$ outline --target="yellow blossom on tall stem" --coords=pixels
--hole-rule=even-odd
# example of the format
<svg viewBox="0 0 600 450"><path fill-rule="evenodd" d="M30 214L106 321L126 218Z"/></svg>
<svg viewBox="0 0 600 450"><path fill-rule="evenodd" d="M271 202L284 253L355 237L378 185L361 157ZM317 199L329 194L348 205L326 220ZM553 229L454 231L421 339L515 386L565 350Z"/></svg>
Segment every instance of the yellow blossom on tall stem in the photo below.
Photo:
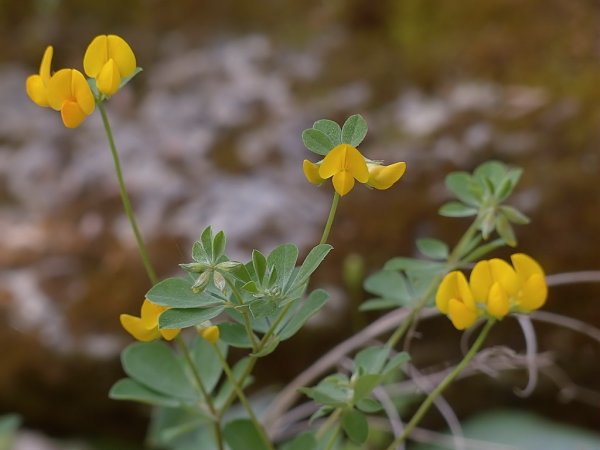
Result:
<svg viewBox="0 0 600 450"><path fill-rule="evenodd" d="M90 77L95 79L98 90L103 94L107 96L111 96L117 92L123 79L133 74L136 68L136 58L131 48L127 42L119 36L113 35L99 35L92 40L85 53L83 63L85 73Z"/></svg>
<svg viewBox="0 0 600 450"><path fill-rule="evenodd" d="M406 162L397 162L388 166L372 163L368 163L367 165L369 173L369 178L366 184L369 186L379 190L384 190L388 189L402 177L406 170Z"/></svg>
<svg viewBox="0 0 600 450"><path fill-rule="evenodd" d="M26 80L26 91L30 99L39 106L44 107L49 107L48 98L48 86L51 76L51 63L53 55L53 46L48 46L45 51L40 65L39 74L30 75Z"/></svg>
<svg viewBox="0 0 600 450"><path fill-rule="evenodd" d="M369 178L369 174L366 162L364 156L354 147L348 144L340 144L331 150L324 158L319 168L318 174L320 178L325 179L333 177L333 182L334 188L339 195L344 196L354 188L355 180L365 184Z"/></svg>
<svg viewBox="0 0 600 450"><path fill-rule="evenodd" d="M149 342L158 339L162 336L165 339L170 341L176 337L180 331L179 329L158 329L158 323L160 314L169 308L152 303L146 298L142 304L140 317L133 316L126 314L120 314L120 322L124 329L128 332L136 339L143 342Z"/></svg>
<svg viewBox="0 0 600 450"><path fill-rule="evenodd" d="M88 115L92 114L95 108L95 100L90 88L85 78L82 73L75 69L61 69L53 75L49 81L47 89L47 96L49 105L54 109L61 112L61 115L64 125L69 128L74 128L81 124Z"/></svg>
<svg viewBox="0 0 600 450"><path fill-rule="evenodd" d="M475 323L480 314L478 310L471 290L463 273L459 271L454 271L447 274L441 283L436 294L435 302L437 307L442 313L447 314L455 327L460 330L468 328Z"/></svg>

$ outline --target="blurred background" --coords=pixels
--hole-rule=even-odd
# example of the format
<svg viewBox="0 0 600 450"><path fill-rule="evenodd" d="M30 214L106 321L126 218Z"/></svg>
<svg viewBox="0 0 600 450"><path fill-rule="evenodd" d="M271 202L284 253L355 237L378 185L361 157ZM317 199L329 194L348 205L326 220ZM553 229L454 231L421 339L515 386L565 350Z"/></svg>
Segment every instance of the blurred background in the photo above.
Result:
<svg viewBox="0 0 600 450"><path fill-rule="evenodd" d="M262 384L283 383L336 343L375 316L348 317L365 295L344 285L341 267L350 255L361 254L365 276L396 255L416 255L415 238L434 237L455 243L469 221L437 217L437 209L448 197L442 180L450 170L470 170L491 158L526 169L512 202L532 218L532 224L518 227L519 249L537 258L549 273L599 269L600 81L600 3L590 0L464 0L457 2L430 0L260 0L256 1L136 0L0 0L0 413L18 413L24 421L18 439L22 449L142 449L149 412L145 407L107 399L108 388L122 375L118 353L132 340L119 326L119 313L136 313L149 286L122 208L112 162L98 113L74 131L63 128L58 113L35 106L25 95L24 78L37 71L46 45L54 45L53 68L81 67L84 50L95 34L119 34L130 43L144 71L107 104L137 218L161 278L179 273L177 264L190 261L191 244L207 224L227 233L231 258L246 260L252 247L267 252L281 242L295 242L304 253L319 239L331 200L330 184L317 189L304 180L301 160L317 158L302 146L300 132L322 117L342 122L351 114L362 113L371 128L361 149L368 158L408 162L408 171L400 183L386 192L372 192L359 186L342 201L330 241L336 248L313 283L330 290L334 298L319 320L257 368ZM589 338L558 327L538 326L540 351L551 351L568 380L591 391L584 401L564 399L557 384L543 377L531 398L515 397L513 385L525 386L527 375L517 372L494 382L482 376L447 395L462 420L500 406L535 412L547 419L598 432L600 424L600 346ZM584 284L552 289L547 309L600 326L600 285ZM444 361L457 352L458 336L446 319L425 322L422 339L415 342L416 364ZM516 324L506 320L491 339L523 352L523 338ZM432 413L426 426L443 427L443 421Z"/></svg>

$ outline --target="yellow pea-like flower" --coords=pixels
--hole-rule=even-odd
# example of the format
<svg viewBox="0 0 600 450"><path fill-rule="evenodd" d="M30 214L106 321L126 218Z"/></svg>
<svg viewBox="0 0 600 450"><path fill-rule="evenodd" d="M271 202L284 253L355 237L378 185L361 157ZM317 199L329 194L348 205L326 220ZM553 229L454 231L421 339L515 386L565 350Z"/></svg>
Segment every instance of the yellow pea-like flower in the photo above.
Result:
<svg viewBox="0 0 600 450"><path fill-rule="evenodd" d="M47 90L51 75L51 63L53 55L53 46L48 46L45 51L40 65L39 74L30 75L26 80L26 91L30 99L39 106L44 107L49 107Z"/></svg>
<svg viewBox="0 0 600 450"><path fill-rule="evenodd" d="M355 180L365 184L369 178L369 174L365 158L356 148L348 144L340 144L331 150L324 158L319 168L318 174L320 178L325 180L332 177L334 188L339 195L344 196L354 188Z"/></svg>
<svg viewBox="0 0 600 450"><path fill-rule="evenodd" d="M510 256L517 275L521 288L517 298L517 309L521 312L526 313L538 309L544 305L547 298L548 290L544 272L540 265L533 259L527 255L521 253Z"/></svg>
<svg viewBox="0 0 600 450"><path fill-rule="evenodd" d="M466 279L463 273L459 271L454 271L447 274L442 281L437 291L435 301L438 309L449 317L455 327L460 330L466 329L475 323L480 314L477 308L472 292Z"/></svg>
<svg viewBox="0 0 600 450"><path fill-rule="evenodd" d="M307 180L312 184L316 185L320 185L326 180L320 177L319 172L319 165L312 162L308 160L303 160L303 172Z"/></svg>
<svg viewBox="0 0 600 450"><path fill-rule="evenodd" d="M220 331L218 327L219 326L212 325L207 327L200 330L199 333L201 337L205 339L212 344L216 344L218 341L220 337Z"/></svg>
<svg viewBox="0 0 600 450"><path fill-rule="evenodd" d="M180 329L158 329L158 323L159 317L161 313L169 308L152 303L146 298L142 304L140 317L133 316L126 314L121 314L120 321L124 329L128 332L136 339L143 342L149 342L158 339L162 336L165 339L169 341L175 338L179 333Z"/></svg>
<svg viewBox="0 0 600 450"><path fill-rule="evenodd" d="M402 177L406 170L406 162L397 162L387 166L376 164L367 164L369 174L369 178L366 184L369 186L379 190L384 190L388 189L398 181Z"/></svg>
<svg viewBox="0 0 600 450"><path fill-rule="evenodd" d="M96 85L99 91L105 95L110 96L117 92L120 86L122 79L133 74L136 68L136 58L131 48L127 42L119 36L113 35L99 35L92 40L85 53L83 63L85 73L90 77L96 79Z"/></svg>
<svg viewBox="0 0 600 450"><path fill-rule="evenodd" d="M47 99L50 107L60 112L64 125L69 128L74 128L81 124L85 118L93 112L95 108L95 100L90 88L85 78L82 73L75 69L61 69L50 78L47 88Z"/></svg>
<svg viewBox="0 0 600 450"><path fill-rule="evenodd" d="M476 302L486 305L489 313L495 318L500 319L508 313L512 304L511 299L515 297L519 289L519 285L517 276L513 268L506 262L500 259L496 259L480 261L476 264L471 273L470 280L470 286Z"/></svg>

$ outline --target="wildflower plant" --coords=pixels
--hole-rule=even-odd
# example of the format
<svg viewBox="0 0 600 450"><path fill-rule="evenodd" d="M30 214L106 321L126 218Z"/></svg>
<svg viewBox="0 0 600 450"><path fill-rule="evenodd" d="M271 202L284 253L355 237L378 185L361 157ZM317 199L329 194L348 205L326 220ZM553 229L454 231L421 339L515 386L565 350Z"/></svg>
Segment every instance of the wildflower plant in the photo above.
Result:
<svg viewBox="0 0 600 450"><path fill-rule="evenodd" d="M330 297L326 290L311 287L311 277L334 248L327 243L340 198L351 193L357 182L375 190L391 189L407 170L405 161L388 164L366 158L359 149L368 131L366 120L356 113L341 125L329 119L318 120L301 134L305 147L322 158L315 162L305 159L302 167L307 180L314 185L333 184L333 202L320 240L300 258L301 250L292 243L282 243L267 254L256 249L242 262L228 256L226 234L206 225L190 251L190 260L180 263L178 276L157 279L133 214L104 104L140 71L133 50L123 38L111 34L94 37L82 58L87 80L76 68L51 71L52 47L46 49L38 73L26 79L27 94L38 105L60 111L65 127L76 128L98 108L106 131L123 202L150 284L138 316L121 314L122 327L137 341L122 351L121 360L126 377L116 382L109 394L112 399L140 402L155 406L149 442L160 448L222 450L329 450L348 440L361 448L371 444L372 418L392 418L394 403L407 402L406 396L393 398L387 387L403 377L411 360L410 331L421 315L437 306L438 314L446 315L458 331L483 327L461 361L430 391L403 428L386 437L377 448L395 449L402 445L439 396L474 358L494 325L512 314L521 317L543 306L549 296L544 271L535 259L523 253L513 253L510 263L499 258L481 259L499 247L518 245L513 224L528 224L527 217L507 202L521 177L521 170L496 161L483 163L471 173L457 172L447 175L446 187L457 198L442 206L439 212L444 217L473 217L472 222L454 246L433 238L418 239L416 245L422 256L393 258L365 280L364 288L374 296L361 304L361 311L391 310L384 322L367 327L360 348L347 344L340 356L350 356L347 368L336 371L317 363L273 396L266 411L246 393L256 364L298 333L309 319L323 309ZM313 403L299 423L288 412L299 399L300 392ZM231 348L240 356L233 362Z"/></svg>

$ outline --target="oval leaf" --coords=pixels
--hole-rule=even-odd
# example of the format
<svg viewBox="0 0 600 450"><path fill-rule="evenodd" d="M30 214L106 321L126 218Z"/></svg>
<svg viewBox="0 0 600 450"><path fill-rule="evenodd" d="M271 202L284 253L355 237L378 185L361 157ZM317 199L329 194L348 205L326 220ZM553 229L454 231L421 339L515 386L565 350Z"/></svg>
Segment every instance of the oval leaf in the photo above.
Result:
<svg viewBox="0 0 600 450"><path fill-rule="evenodd" d="M171 329L184 328L200 324L205 321L212 319L220 314L224 310L224 306L214 306L216 307L200 308L178 309L174 308L170 309L162 313L159 318L159 329Z"/></svg>
<svg viewBox="0 0 600 450"><path fill-rule="evenodd" d="M130 378L124 378L116 382L109 391L109 398L116 400L130 400L157 406L176 407L181 405L180 401L168 396L163 395L155 391L150 389L138 382Z"/></svg>
<svg viewBox="0 0 600 450"><path fill-rule="evenodd" d="M345 411L343 412L341 420L343 429L347 436L356 444L361 445L367 440L369 429L368 423L363 413L357 410L353 409Z"/></svg>
<svg viewBox="0 0 600 450"><path fill-rule="evenodd" d="M188 278L170 278L160 282L151 288L146 294L146 298L153 303L163 306L167 306L175 308L196 308L201 307L214 306L222 304L223 300L213 296L206 292L198 293L193 293L192 288L194 281Z"/></svg>
<svg viewBox="0 0 600 450"><path fill-rule="evenodd" d="M342 128L342 142L352 145L353 147L357 147L364 139L367 133L368 129L367 123L361 115L357 114L349 117L345 122Z"/></svg>
<svg viewBox="0 0 600 450"><path fill-rule="evenodd" d="M340 125L334 121L326 119L316 121L313 125L313 128L318 130L324 133L331 141L334 147L342 143L341 137L342 135L342 131Z"/></svg>
<svg viewBox="0 0 600 450"><path fill-rule="evenodd" d="M435 239L427 238L419 239L416 241L416 245L420 252L424 255L430 258L438 260L446 260L449 254L449 250L447 244L442 241Z"/></svg>
<svg viewBox="0 0 600 450"><path fill-rule="evenodd" d="M328 136L323 132L313 128L303 130L302 136L302 140L306 148L311 151L317 154L322 155L326 155L334 146L332 142Z"/></svg>

